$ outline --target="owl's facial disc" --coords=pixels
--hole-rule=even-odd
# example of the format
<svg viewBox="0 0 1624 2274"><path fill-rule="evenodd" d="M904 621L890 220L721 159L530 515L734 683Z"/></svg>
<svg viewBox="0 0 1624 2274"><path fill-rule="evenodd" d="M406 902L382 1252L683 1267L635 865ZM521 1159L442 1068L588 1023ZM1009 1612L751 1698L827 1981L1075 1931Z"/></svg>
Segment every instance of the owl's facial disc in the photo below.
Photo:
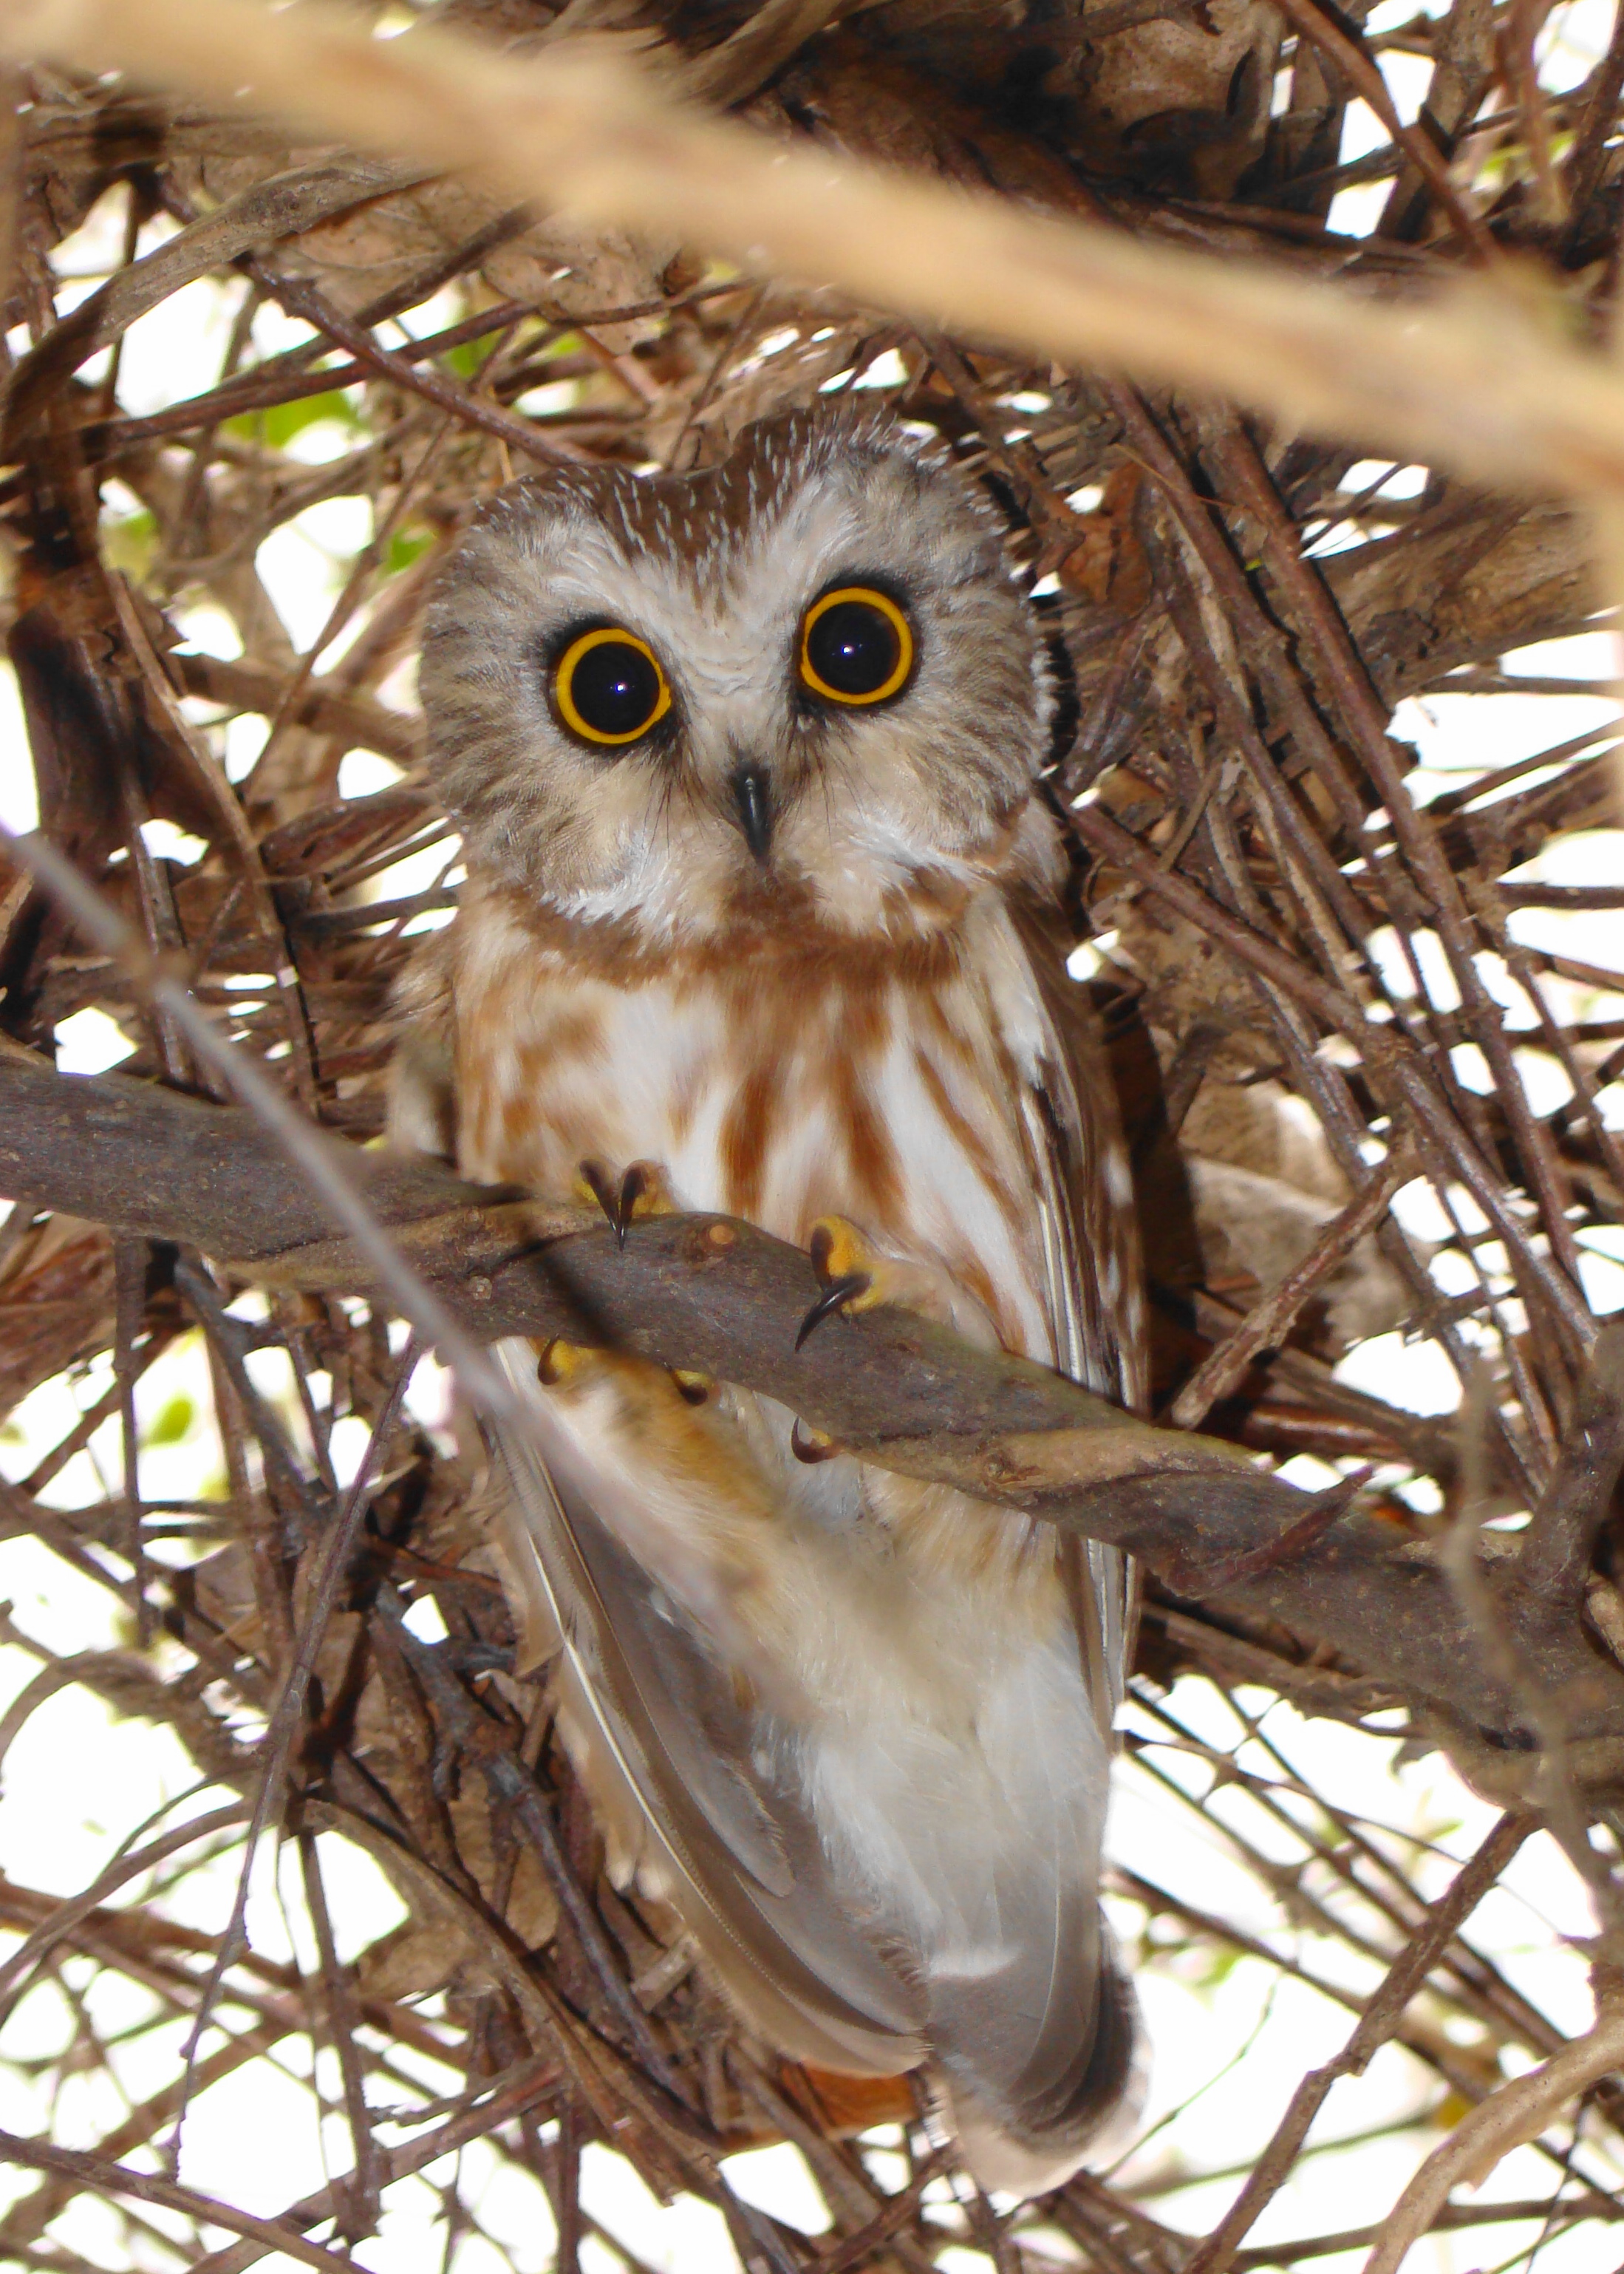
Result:
<svg viewBox="0 0 1624 2274"><path fill-rule="evenodd" d="M571 467L517 483L485 509L439 590L427 625L420 679L436 772L475 870L576 921L628 922L651 937L723 938L733 928L814 920L852 932L933 924L1011 859L1047 741L1052 696L1035 620L1010 573L996 516L940 448L849 404L796 413L749 430L725 465L690 477Z"/></svg>

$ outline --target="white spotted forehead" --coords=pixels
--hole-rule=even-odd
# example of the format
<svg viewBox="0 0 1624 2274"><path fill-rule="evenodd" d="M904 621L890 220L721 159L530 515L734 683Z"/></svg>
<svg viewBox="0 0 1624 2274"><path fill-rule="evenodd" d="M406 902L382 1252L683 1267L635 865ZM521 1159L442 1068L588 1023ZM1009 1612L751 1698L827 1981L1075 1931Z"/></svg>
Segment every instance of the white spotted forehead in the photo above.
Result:
<svg viewBox="0 0 1624 2274"><path fill-rule="evenodd" d="M756 676L764 665L776 673L786 640L805 609L834 576L906 573L908 547L853 483L826 478L776 499L755 525L718 531L715 516L703 516L704 543L696 545L702 516L684 515L679 503L662 499L642 512L635 534L605 518L584 499L545 516L529 516L520 530L523 592L513 595L521 608L535 608L552 627L577 615L601 614L624 623L674 659L685 659L724 677Z"/></svg>

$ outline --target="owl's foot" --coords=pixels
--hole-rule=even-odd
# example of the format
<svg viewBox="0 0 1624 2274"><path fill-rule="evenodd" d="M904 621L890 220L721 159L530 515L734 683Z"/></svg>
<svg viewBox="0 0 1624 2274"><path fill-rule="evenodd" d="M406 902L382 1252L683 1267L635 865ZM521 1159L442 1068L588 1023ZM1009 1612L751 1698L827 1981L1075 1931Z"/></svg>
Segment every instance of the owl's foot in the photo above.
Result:
<svg viewBox="0 0 1624 2274"><path fill-rule="evenodd" d="M635 1161L628 1167L617 1181L612 1171L595 1158L581 1163L576 1172L577 1188L582 1196L595 1201L609 1221L622 1247L631 1223L643 1217L676 1210L663 1170L650 1161Z"/></svg>
<svg viewBox="0 0 1624 2274"><path fill-rule="evenodd" d="M537 1357L537 1378L545 1388L560 1389L578 1384L599 1367L608 1354L599 1350L570 1343L561 1337L553 1337L538 1346Z"/></svg>
<svg viewBox="0 0 1624 2274"><path fill-rule="evenodd" d="M656 1369L649 1362L598 1348L573 1344L556 1337L538 1346L537 1378L545 1388L563 1390L584 1388L595 1379L618 1368L623 1374L632 1369L665 1372L686 1406L702 1406L708 1403L717 1389L715 1378L705 1372L673 1367Z"/></svg>
<svg viewBox="0 0 1624 2274"><path fill-rule="evenodd" d="M831 1216L813 1224L809 1243L810 1261L824 1289L801 1321L794 1345L799 1351L824 1320L838 1312L860 1313L884 1306L912 1312L920 1317L948 1327L984 1348L996 1349L1000 1345L995 1323L983 1304L954 1279L943 1262L921 1255L906 1257L882 1249L847 1218Z"/></svg>
<svg viewBox="0 0 1624 2274"><path fill-rule="evenodd" d="M794 1344L798 1352L823 1321L838 1312L867 1310L893 1299L887 1284L895 1272L895 1265L877 1251L857 1227L846 1218L832 1216L814 1224L809 1242L810 1261L824 1290L802 1319Z"/></svg>

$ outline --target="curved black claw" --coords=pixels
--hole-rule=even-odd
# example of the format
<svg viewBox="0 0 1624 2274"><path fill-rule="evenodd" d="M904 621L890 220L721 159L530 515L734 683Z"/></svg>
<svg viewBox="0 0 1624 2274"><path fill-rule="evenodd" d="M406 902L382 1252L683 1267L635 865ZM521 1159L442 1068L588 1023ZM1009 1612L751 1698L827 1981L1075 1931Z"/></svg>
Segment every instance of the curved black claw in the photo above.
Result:
<svg viewBox="0 0 1624 2274"><path fill-rule="evenodd" d="M799 1462L807 1465L817 1465L838 1456L843 1449L822 1432L807 1433L798 1417L793 1423L790 1443L793 1454Z"/></svg>
<svg viewBox="0 0 1624 2274"><path fill-rule="evenodd" d="M614 1213L613 1219L619 1242L623 1246L637 1201L647 1191L649 1181L647 1171L642 1163L634 1163L627 1171L622 1179Z"/></svg>
<svg viewBox="0 0 1624 2274"><path fill-rule="evenodd" d="M616 1224L616 1198L608 1172L602 1163L595 1160L585 1160L579 1164L578 1176L590 1192L612 1226Z"/></svg>
<svg viewBox="0 0 1624 2274"><path fill-rule="evenodd" d="M623 1247L637 1201L648 1188L648 1175L642 1163L635 1163L625 1172L617 1192L604 1164L590 1159L580 1164L579 1172L616 1234L618 1244Z"/></svg>
<svg viewBox="0 0 1624 2274"><path fill-rule="evenodd" d="M799 1352L811 1335L826 1319L869 1290L873 1281L867 1272L854 1272L831 1280L802 1320L796 1337L795 1348Z"/></svg>

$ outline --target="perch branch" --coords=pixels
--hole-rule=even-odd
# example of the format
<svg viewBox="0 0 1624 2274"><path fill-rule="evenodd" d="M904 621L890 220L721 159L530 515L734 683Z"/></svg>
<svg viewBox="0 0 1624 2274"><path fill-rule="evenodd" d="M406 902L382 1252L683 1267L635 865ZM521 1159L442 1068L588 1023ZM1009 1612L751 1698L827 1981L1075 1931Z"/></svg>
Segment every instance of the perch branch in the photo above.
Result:
<svg viewBox="0 0 1624 2274"><path fill-rule="evenodd" d="M1213 1600L1326 1643L1411 1697L1452 1741L1491 1744L1503 1770L1530 1762L1533 1736L1514 1692L1487 1667L1427 1543L1396 1540L1389 1528L1354 1510L1304 1553L1281 1557L1282 1536L1315 1504L1227 1445L1140 1424L1049 1370L1004 1353L976 1351L931 1323L891 1309L849 1320L794 1353L794 1334L817 1287L806 1255L750 1226L717 1216L651 1216L632 1226L623 1250L595 1212L527 1201L503 1189L470 1186L429 1162L358 1153L355 1163L368 1207L464 1337L555 1336L613 1344L665 1364L696 1367L777 1399L868 1459L1126 1547L1178 1593L1204 1597L1212 1575L1234 1574ZM267 1286L371 1292L377 1268L354 1243L330 1236L325 1208L249 1116L114 1077L72 1079L11 1057L0 1060L0 1185L29 1202L100 1220L129 1235L185 1240L231 1262L234 1275ZM1486 1565L1484 1585L1567 1704L1577 1773L1595 1780L1624 1773L1624 1686L1573 1622L1553 1631L1547 1608Z"/></svg>

